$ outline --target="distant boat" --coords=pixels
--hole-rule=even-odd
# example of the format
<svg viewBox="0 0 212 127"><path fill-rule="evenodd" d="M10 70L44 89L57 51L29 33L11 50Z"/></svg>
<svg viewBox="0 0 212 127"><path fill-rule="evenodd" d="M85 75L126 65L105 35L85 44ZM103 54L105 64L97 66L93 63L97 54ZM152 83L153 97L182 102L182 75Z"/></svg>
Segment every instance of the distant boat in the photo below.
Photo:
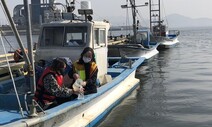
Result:
<svg viewBox="0 0 212 127"><path fill-rule="evenodd" d="M159 53L157 49L157 48L159 44L152 36L149 30L147 29L138 30L137 28L136 19L136 8L135 1L131 1L130 4L130 6L126 5L123 5L120 7L125 8L130 8L132 9L133 23L133 35L127 38L126 39L123 43L115 44L111 42L108 46L108 56L111 57L117 57L117 58L125 56L128 57L143 57L147 60ZM144 6L146 6L149 4L147 3L146 2Z"/></svg>
<svg viewBox="0 0 212 127"><path fill-rule="evenodd" d="M136 43L134 42L130 42L122 43L118 44L108 45L108 53L109 57L113 57L111 59L119 58L124 56L129 57L143 57L147 60L151 58L157 54L158 54L157 46L160 44L150 39L154 39L153 38L149 30L147 29L145 30L138 30L137 33L136 39Z"/></svg>
<svg viewBox="0 0 212 127"><path fill-rule="evenodd" d="M160 0L149 0L150 19L150 29L156 41L160 43L160 46L159 44L158 49L165 49L173 47L179 43L178 38L180 31L178 30L168 30L168 26L162 23L165 21L161 19L161 4Z"/></svg>
<svg viewBox="0 0 212 127"><path fill-rule="evenodd" d="M127 57L124 61L120 58L116 64L108 66L107 45L107 39L108 31L110 26L108 22L100 21L92 21L90 15L94 12L90 8L78 10L81 15L86 18L83 20L62 20L44 24L42 25L37 48L35 54L35 61L39 61L40 59L48 61L58 57L64 57L69 58L73 61L77 60L85 47L90 47L94 49L96 59L99 70L97 78L99 83L98 84L97 93L86 95L84 99L80 100L75 99L75 100L67 102L50 109L43 111L36 102L32 98L34 94L33 85L34 80L28 83L24 76L7 80L0 82L0 125L3 126L13 127L34 126L44 127L51 126L49 127L55 126L68 127L66 126L81 127L87 126L91 127L96 125L103 119L105 115L109 113L113 107L117 105L123 99L133 91L139 84L139 79L134 78L137 67L141 65L145 58L141 57ZM30 80L33 75L31 67L34 63L30 64L30 62L25 59L29 66L28 65ZM4 6L4 9L8 11L7 7L4 0L1 0ZM42 112L37 113L35 109L40 109ZM83 4L90 5L90 3L83 1ZM69 14L73 12L65 12ZM9 20L11 19L8 13ZM26 2L25 5L29 5ZM27 89L30 88L30 91Z"/></svg>

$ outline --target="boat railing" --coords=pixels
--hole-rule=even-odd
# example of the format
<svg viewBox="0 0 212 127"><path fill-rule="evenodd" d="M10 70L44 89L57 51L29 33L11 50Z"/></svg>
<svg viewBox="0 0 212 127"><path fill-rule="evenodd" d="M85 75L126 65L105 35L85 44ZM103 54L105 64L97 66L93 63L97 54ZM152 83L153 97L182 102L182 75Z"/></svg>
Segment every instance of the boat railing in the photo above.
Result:
<svg viewBox="0 0 212 127"><path fill-rule="evenodd" d="M14 53L9 53L7 54L0 55L0 65L1 65L7 62L6 57L6 55L9 59L9 61L15 60L13 59Z"/></svg>
<svg viewBox="0 0 212 127"><path fill-rule="evenodd" d="M169 30L169 35L173 35L177 36L180 35L180 31L178 30Z"/></svg>
<svg viewBox="0 0 212 127"><path fill-rule="evenodd" d="M126 41L128 37L124 35L119 35L121 36L109 36L108 39L108 44L111 45L115 45L126 42Z"/></svg>
<svg viewBox="0 0 212 127"><path fill-rule="evenodd" d="M25 74L22 68L23 68L23 67L25 63L24 61L16 62L14 60L13 55L14 57L13 53L7 53L9 54L1 55L0 56L0 81L4 81L10 79L11 79L11 77L8 66L6 56L8 57L8 61L10 65L13 77L18 77L22 75L26 75Z"/></svg>

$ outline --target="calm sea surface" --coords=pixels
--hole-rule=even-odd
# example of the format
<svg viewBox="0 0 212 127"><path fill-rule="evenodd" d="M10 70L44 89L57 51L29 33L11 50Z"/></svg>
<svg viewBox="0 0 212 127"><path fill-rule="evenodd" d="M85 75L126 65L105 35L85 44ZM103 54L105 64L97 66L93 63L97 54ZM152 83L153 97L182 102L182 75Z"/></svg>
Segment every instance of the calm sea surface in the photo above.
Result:
<svg viewBox="0 0 212 127"><path fill-rule="evenodd" d="M14 51L20 48L19 47L19 46L15 37L13 36L2 36L2 39L0 39L0 54L4 54L4 52L1 40L3 40L3 42L5 46L7 52L10 51ZM23 43L25 48L27 48L27 40L26 36L20 36L21 38L22 43ZM33 35L32 38L32 42L34 43L38 41L38 35Z"/></svg>
<svg viewBox="0 0 212 127"><path fill-rule="evenodd" d="M98 127L212 127L212 28L201 28L197 29L189 29L181 30L181 34L179 38L180 43L177 47L168 50L162 51L154 58L146 63L138 69L137 76L141 81L140 88L134 91L131 95L115 108L112 111Z"/></svg>
<svg viewBox="0 0 212 127"><path fill-rule="evenodd" d="M182 29L181 34L179 38L180 44L174 48L160 52L157 56L143 64L138 70L136 77L141 80L140 87L133 92L129 97L123 100L121 104L114 108L111 112L98 127L212 127L212 28L197 28L193 29ZM6 36L7 40L10 42L14 49L17 49L18 47L14 38L10 36ZM8 50L12 50L5 40L4 42ZM33 36L33 42L37 42L37 36ZM0 54L4 53L3 52L1 44L0 45ZM23 42L26 42L26 38L22 36Z"/></svg>

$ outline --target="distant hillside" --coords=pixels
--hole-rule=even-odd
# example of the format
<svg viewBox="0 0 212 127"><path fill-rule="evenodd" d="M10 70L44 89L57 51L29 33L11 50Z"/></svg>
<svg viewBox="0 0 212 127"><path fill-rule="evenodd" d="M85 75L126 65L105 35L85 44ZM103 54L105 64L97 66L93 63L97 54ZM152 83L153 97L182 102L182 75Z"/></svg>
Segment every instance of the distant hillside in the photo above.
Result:
<svg viewBox="0 0 212 127"><path fill-rule="evenodd" d="M212 26L212 19L208 18L190 18L182 15L176 14L172 14L167 16L166 15L165 22L167 19L169 28L177 28L194 27L205 27ZM123 16L118 16L116 17L110 17L109 20L110 21L112 26L124 26L126 22L126 18ZM140 21L141 26L145 27L149 27L149 19L144 19ZM130 19L130 23L132 23L132 19Z"/></svg>
<svg viewBox="0 0 212 127"><path fill-rule="evenodd" d="M206 18L198 18L196 19L187 17L177 14L171 14L173 15L169 15L165 18L168 20L169 27L201 27L212 26L212 19Z"/></svg>

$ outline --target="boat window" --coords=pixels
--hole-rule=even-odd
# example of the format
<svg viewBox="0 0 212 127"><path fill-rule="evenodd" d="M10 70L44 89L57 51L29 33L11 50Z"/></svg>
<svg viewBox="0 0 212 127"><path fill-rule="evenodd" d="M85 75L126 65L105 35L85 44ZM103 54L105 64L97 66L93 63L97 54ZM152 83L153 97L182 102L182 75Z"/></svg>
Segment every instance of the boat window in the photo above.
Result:
<svg viewBox="0 0 212 127"><path fill-rule="evenodd" d="M56 46L62 46L63 42L64 35L63 37L64 29L64 27L45 27L47 28L43 28L43 31L40 44L41 47Z"/></svg>
<svg viewBox="0 0 212 127"><path fill-rule="evenodd" d="M136 37L138 43L142 43L148 41L148 33L146 32L138 32L137 36Z"/></svg>
<svg viewBox="0 0 212 127"><path fill-rule="evenodd" d="M98 46L98 39L99 41L98 37L99 39L98 33L98 29L97 29L95 30L94 31L94 43L95 47Z"/></svg>
<svg viewBox="0 0 212 127"><path fill-rule="evenodd" d="M104 29L95 29L94 32L94 43L95 47L100 47L98 46L105 47L106 45L106 30Z"/></svg>
<svg viewBox="0 0 212 127"><path fill-rule="evenodd" d="M105 30L100 30L99 44L102 46L106 45L105 44L106 37L104 36L106 35L105 32L106 34Z"/></svg>
<svg viewBox="0 0 212 127"><path fill-rule="evenodd" d="M84 46L86 44L87 36L87 28L85 27L75 27L71 26L73 27L66 27L66 37L65 35L66 40L65 38L66 42L64 44L65 47L80 46Z"/></svg>

